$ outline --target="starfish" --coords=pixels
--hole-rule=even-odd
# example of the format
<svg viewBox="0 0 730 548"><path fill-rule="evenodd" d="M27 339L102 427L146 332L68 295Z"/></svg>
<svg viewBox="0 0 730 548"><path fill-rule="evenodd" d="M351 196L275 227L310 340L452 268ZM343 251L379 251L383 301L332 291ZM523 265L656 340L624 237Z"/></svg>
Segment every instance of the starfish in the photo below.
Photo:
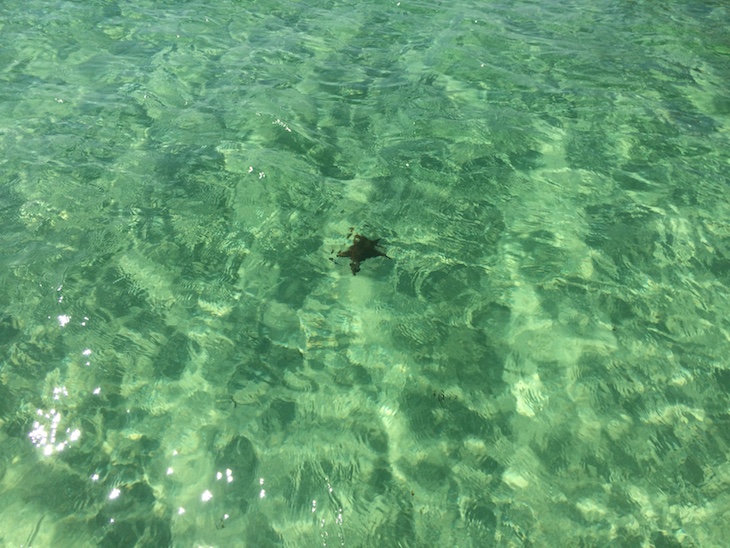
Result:
<svg viewBox="0 0 730 548"><path fill-rule="evenodd" d="M384 253L376 248L380 239L376 239L372 240L358 234L353 237L353 244L347 250L341 251L336 255L339 257L349 257L351 261L350 265L353 275L360 271L360 263L367 259L380 256L391 259Z"/></svg>

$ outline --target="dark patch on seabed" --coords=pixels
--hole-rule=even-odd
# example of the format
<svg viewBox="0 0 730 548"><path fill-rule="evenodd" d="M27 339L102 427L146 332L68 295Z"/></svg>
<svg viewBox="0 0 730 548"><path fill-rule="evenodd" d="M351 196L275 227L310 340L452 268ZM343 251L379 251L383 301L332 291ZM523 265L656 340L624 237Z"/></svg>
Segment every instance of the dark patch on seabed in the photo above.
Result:
<svg viewBox="0 0 730 548"><path fill-rule="evenodd" d="M360 271L360 263L370 258L380 257L380 256L391 259L387 254L377 248L380 238L374 239L370 239L359 234L355 234L353 238L353 243L349 248L338 253L336 257L349 257L351 261L350 266L354 276ZM348 236L352 233L352 228Z"/></svg>

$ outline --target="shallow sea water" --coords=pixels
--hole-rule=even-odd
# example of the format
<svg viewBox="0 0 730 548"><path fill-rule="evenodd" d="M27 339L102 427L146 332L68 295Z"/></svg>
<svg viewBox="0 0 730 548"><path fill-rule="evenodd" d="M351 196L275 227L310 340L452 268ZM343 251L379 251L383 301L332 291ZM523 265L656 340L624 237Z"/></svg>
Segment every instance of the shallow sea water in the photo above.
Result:
<svg viewBox="0 0 730 548"><path fill-rule="evenodd" d="M30 2L4 6L0 29L0 543L4 546L240 546L251 547L718 546L725 543L730 502L730 137L730 13L725 2L474 2L290 2ZM338 253L351 245L352 231L380 241L389 257L364 261L356 277Z"/></svg>

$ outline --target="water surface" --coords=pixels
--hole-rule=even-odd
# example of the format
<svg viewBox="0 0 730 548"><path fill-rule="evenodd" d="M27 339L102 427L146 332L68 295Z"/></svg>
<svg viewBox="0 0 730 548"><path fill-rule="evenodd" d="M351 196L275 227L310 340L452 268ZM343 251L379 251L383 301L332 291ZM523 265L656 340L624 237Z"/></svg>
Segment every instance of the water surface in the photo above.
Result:
<svg viewBox="0 0 730 548"><path fill-rule="evenodd" d="M440 2L66 2L31 2L5 7L0 32L0 504L2 545L32 546L716 546L726 537L730 436L730 208L728 198L730 15L722 2ZM337 252L348 248L350 231L380 240L391 259L369 258L355 277Z"/></svg>

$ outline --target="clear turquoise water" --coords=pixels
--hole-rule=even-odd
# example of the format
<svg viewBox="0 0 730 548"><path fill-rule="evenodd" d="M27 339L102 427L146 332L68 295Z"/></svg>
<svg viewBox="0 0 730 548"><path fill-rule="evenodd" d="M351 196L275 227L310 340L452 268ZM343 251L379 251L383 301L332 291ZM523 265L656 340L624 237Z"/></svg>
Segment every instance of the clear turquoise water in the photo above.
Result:
<svg viewBox="0 0 730 548"><path fill-rule="evenodd" d="M730 215L729 140L730 14L724 2L339 2L31 2L3 6L0 31L0 533L3 546L405 546L719 546L725 543L730 497ZM369 259L356 277L337 252L347 248L349 230L380 240L391 259Z"/></svg>

